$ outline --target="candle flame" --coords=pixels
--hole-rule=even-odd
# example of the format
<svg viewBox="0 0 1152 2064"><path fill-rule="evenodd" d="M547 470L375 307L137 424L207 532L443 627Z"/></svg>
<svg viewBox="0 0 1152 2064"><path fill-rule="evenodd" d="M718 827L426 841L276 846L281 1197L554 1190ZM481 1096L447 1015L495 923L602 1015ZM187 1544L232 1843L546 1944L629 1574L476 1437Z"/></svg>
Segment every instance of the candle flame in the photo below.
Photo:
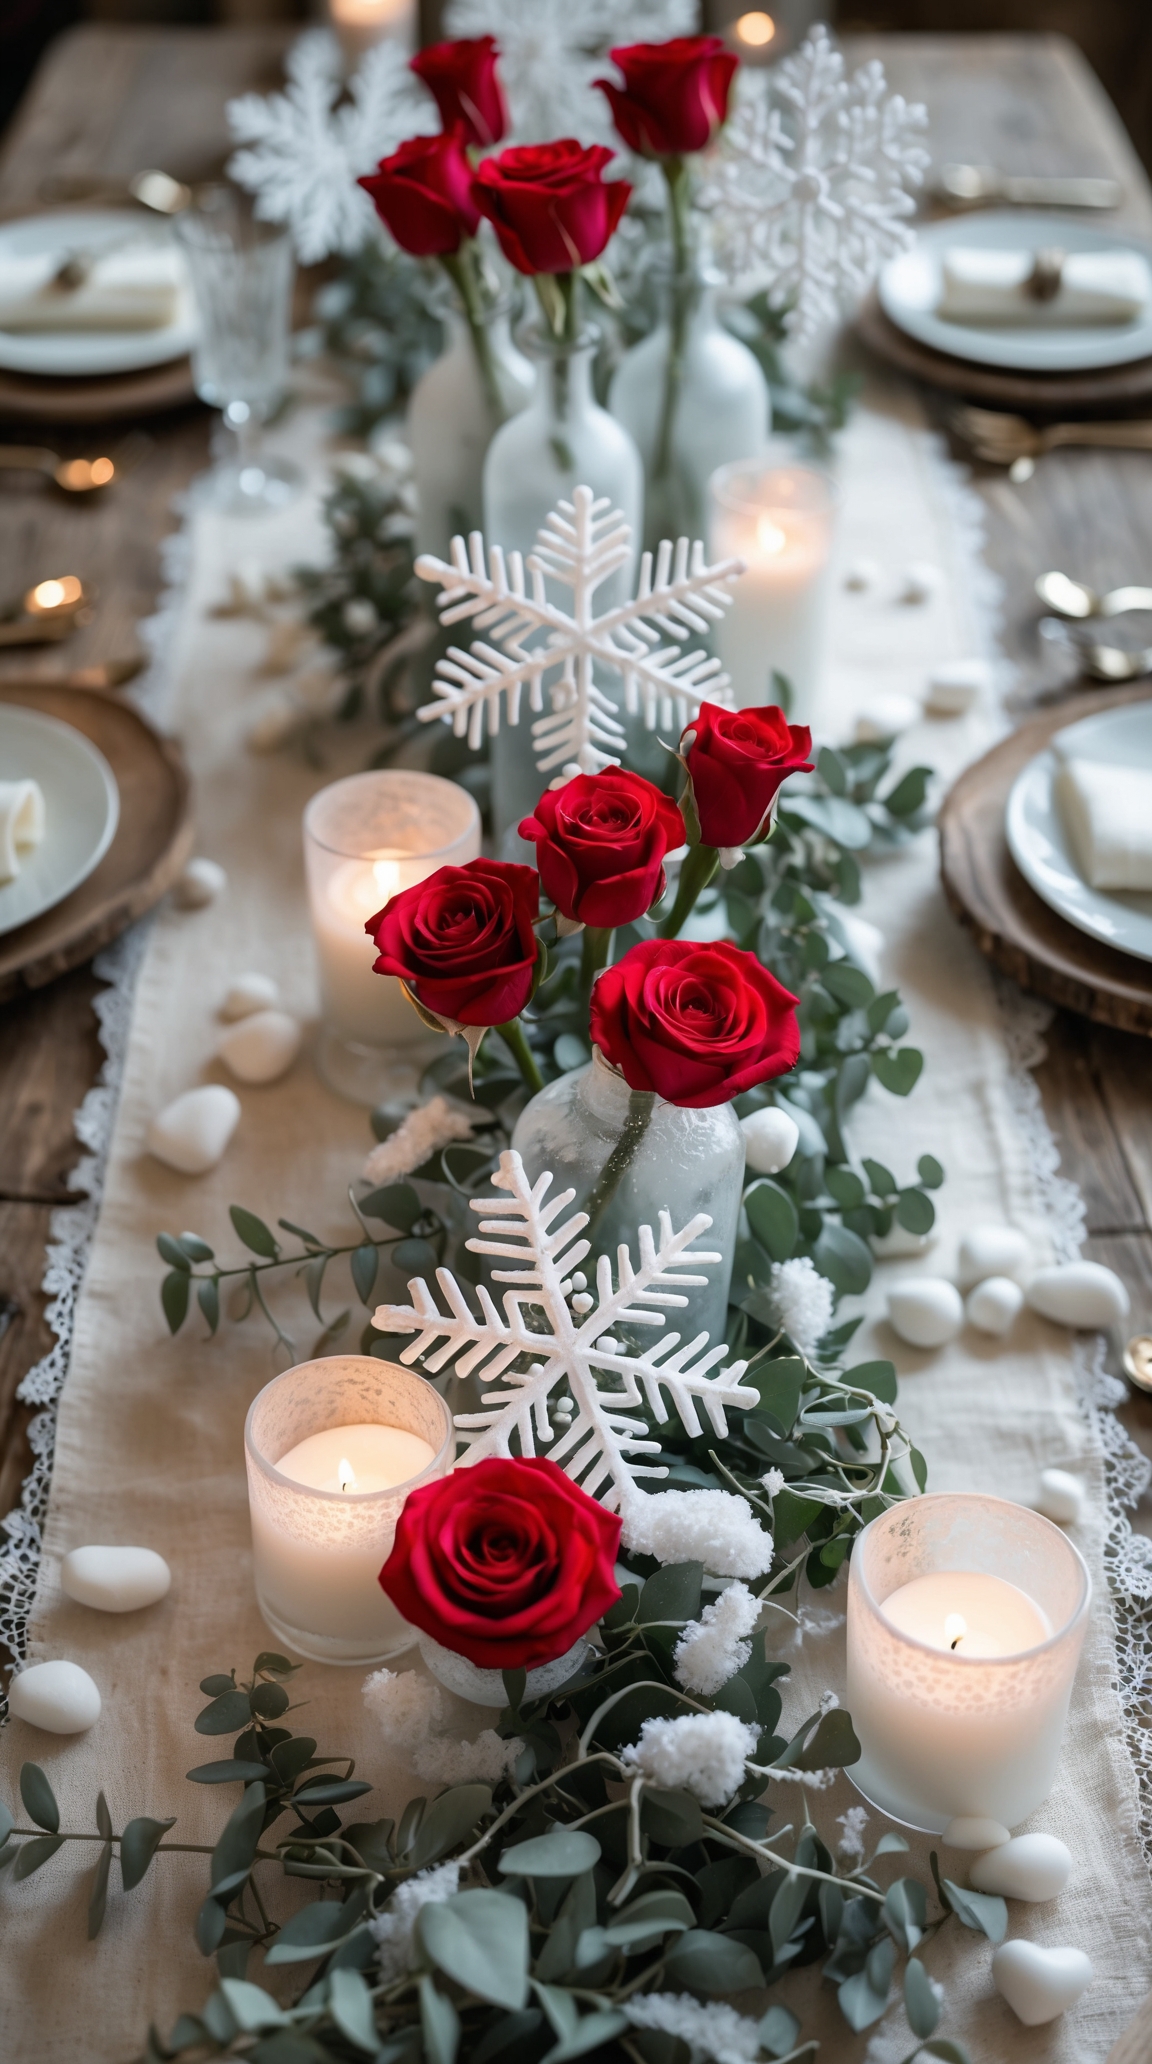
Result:
<svg viewBox="0 0 1152 2064"><path fill-rule="evenodd" d="M382 858L372 862L372 871L377 888L385 899L389 899L397 893L400 885L400 868L398 862L393 859Z"/></svg>
<svg viewBox="0 0 1152 2064"><path fill-rule="evenodd" d="M356 1482L355 1473L349 1460L342 1457L339 1462L337 1471L339 1488L342 1493L354 1490Z"/></svg>
<svg viewBox="0 0 1152 2064"><path fill-rule="evenodd" d="M963 1616L957 1613L952 1613L946 1617L944 1630L946 1639L951 1649L955 1651L961 1641L968 1633L967 1623Z"/></svg>
<svg viewBox="0 0 1152 2064"><path fill-rule="evenodd" d="M767 555L776 555L785 549L788 542L787 533L767 517L760 517L757 527L757 541L760 551Z"/></svg>

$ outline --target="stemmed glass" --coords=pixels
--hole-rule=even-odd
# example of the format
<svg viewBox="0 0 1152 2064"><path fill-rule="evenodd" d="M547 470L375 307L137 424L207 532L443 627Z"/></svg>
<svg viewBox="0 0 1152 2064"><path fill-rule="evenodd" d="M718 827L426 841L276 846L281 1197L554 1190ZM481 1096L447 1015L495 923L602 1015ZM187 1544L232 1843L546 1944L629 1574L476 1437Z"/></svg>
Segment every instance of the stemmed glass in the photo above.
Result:
<svg viewBox="0 0 1152 2064"><path fill-rule="evenodd" d="M281 506L300 490L302 475L290 463L261 454L261 427L277 405L286 385L294 261L290 235L284 226L256 219L247 196L222 182L201 188L174 226L187 263L199 319L199 334L193 353L193 377L201 399L221 409L224 423L237 436L237 459L215 469L212 499L227 510L259 512Z"/></svg>

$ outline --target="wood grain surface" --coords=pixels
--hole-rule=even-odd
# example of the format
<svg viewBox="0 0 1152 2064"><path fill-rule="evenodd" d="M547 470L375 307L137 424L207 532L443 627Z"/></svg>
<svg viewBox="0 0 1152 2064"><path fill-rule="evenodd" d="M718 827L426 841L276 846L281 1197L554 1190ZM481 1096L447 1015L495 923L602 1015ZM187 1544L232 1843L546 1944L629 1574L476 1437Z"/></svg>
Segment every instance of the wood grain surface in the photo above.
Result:
<svg viewBox="0 0 1152 2064"><path fill-rule="evenodd" d="M137 422L191 402L195 393L190 359L186 356L161 365L130 373L87 378L53 378L24 375L0 367L0 422L33 422L40 425L105 425L110 423Z"/></svg>

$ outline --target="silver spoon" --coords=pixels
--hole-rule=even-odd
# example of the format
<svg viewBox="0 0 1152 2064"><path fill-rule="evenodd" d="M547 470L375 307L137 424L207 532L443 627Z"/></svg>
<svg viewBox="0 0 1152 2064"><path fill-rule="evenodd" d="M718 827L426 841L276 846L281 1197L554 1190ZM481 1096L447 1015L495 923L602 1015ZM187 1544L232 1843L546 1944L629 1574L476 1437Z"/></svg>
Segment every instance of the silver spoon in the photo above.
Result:
<svg viewBox="0 0 1152 2064"><path fill-rule="evenodd" d="M1135 586L1122 587L1100 594L1089 586L1057 570L1042 573L1035 582L1035 590L1042 603L1054 614L1071 621L1082 621L1095 617L1111 617L1135 610L1152 609L1152 588Z"/></svg>
<svg viewBox="0 0 1152 2064"><path fill-rule="evenodd" d="M63 459L49 448L0 445L0 468L37 472L48 477L64 492L75 495L87 494L109 485L116 475L116 463L109 457Z"/></svg>

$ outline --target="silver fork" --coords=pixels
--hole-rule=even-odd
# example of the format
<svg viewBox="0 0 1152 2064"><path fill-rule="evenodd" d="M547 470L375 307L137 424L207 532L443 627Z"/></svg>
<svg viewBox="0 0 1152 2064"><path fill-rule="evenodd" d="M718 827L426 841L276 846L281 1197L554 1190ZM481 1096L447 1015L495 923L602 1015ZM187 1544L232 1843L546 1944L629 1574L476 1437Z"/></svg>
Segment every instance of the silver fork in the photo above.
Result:
<svg viewBox="0 0 1152 2064"><path fill-rule="evenodd" d="M1058 447L1074 445L1126 449L1152 449L1152 419L1144 418L1110 421L1057 423L1039 428L1018 415L981 409L970 405L956 404L949 409L947 419L950 428L984 462L1007 467L1014 481L1029 479L1037 458Z"/></svg>

